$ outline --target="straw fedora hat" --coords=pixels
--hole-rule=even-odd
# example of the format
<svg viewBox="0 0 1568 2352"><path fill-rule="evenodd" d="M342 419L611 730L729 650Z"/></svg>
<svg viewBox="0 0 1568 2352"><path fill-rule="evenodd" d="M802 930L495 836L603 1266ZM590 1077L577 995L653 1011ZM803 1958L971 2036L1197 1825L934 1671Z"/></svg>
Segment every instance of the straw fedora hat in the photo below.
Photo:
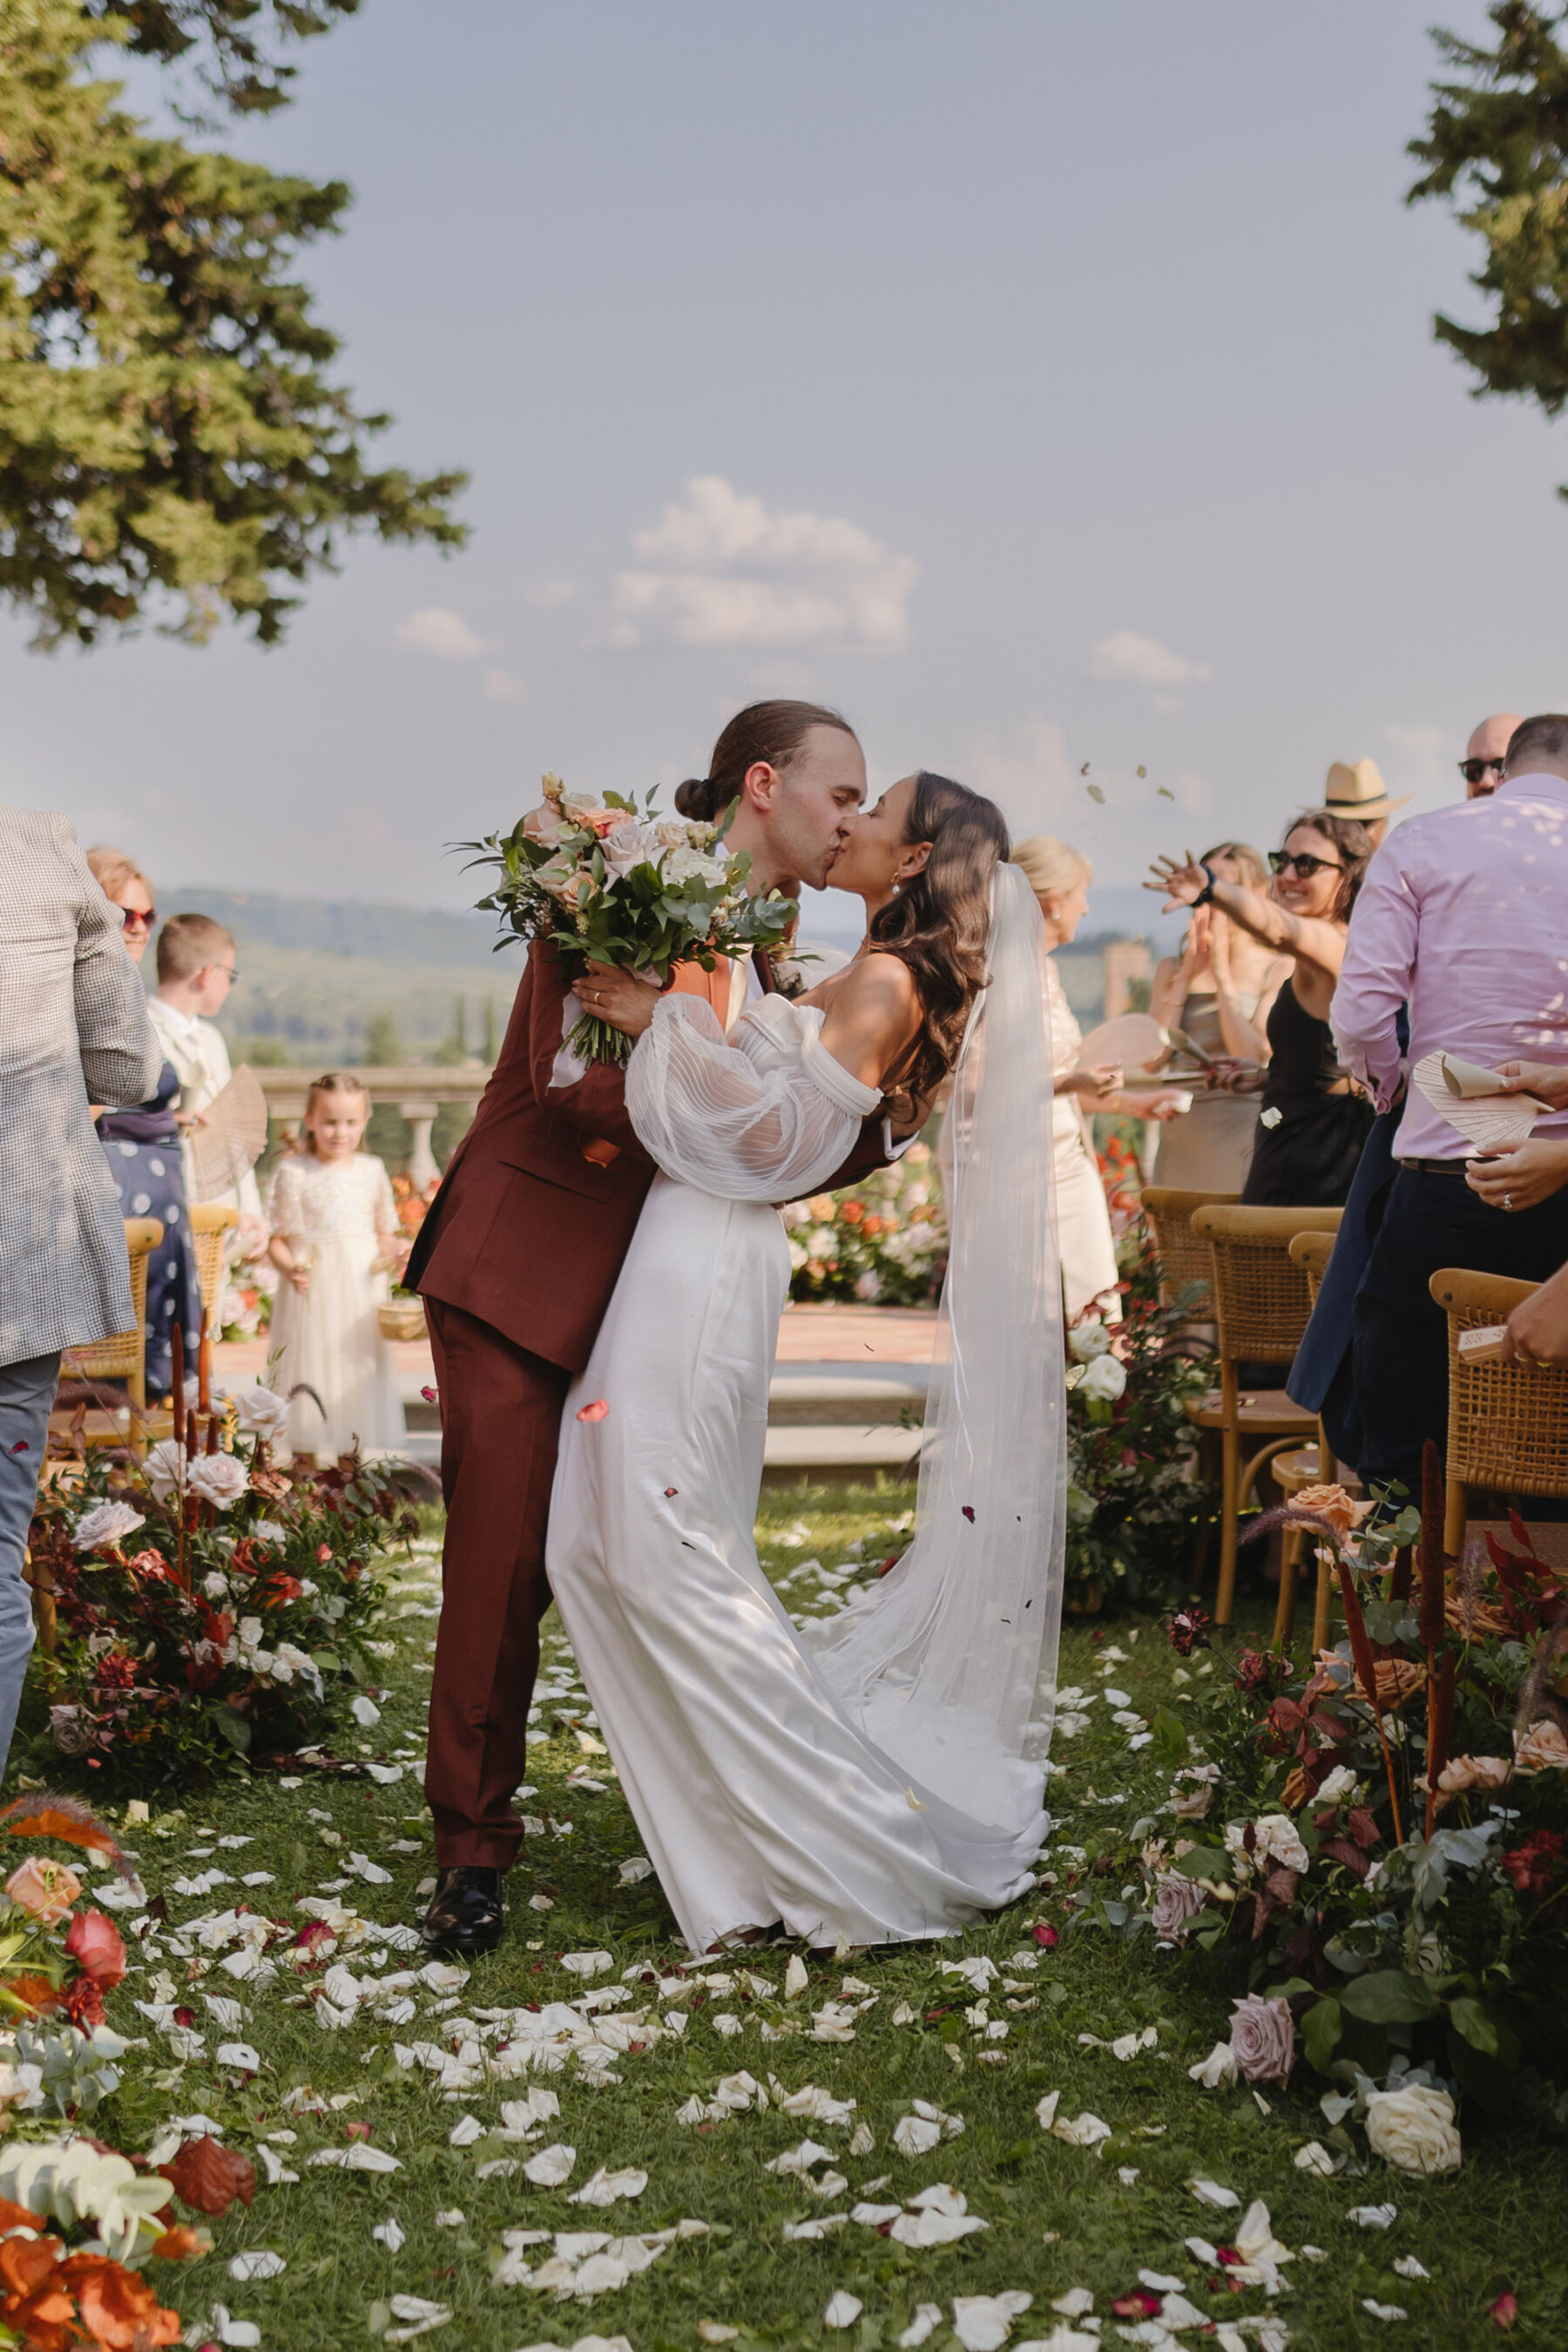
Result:
<svg viewBox="0 0 1568 2352"><path fill-rule="evenodd" d="M1365 823L1374 823L1408 805L1413 794L1392 799L1376 763L1367 757L1352 762L1334 761L1328 770L1322 807L1325 814Z"/></svg>

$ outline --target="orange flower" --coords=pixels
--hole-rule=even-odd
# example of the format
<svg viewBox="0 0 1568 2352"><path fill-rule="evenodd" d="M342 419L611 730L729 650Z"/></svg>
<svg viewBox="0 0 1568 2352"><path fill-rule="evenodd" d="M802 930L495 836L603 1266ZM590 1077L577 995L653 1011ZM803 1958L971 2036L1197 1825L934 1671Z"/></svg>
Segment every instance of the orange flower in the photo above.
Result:
<svg viewBox="0 0 1568 2352"><path fill-rule="evenodd" d="M54 1925L68 1912L82 1890L80 1882L68 1866L47 1858L34 1855L23 1862L5 1883L5 1891L11 1902L45 1925Z"/></svg>
<svg viewBox="0 0 1568 2352"><path fill-rule="evenodd" d="M160 2306L155 2292L146 2281L119 2263L98 2255L78 2254L62 2266L60 2275L75 2291L81 2322L90 2332L90 2342L107 2352L143 2352L143 2347L169 2347L179 2341L183 2326L177 2313Z"/></svg>
<svg viewBox="0 0 1568 2352"><path fill-rule="evenodd" d="M127 1961L123 1941L114 1924L103 1914L94 1909L76 1915L66 1942L66 1951L92 1979L106 1992L120 1983L126 1974Z"/></svg>
<svg viewBox="0 0 1568 2352"><path fill-rule="evenodd" d="M63 2242L50 2237L26 2238L12 2236L0 2242L0 2277L12 2298L32 2296L53 2273L63 2253Z"/></svg>
<svg viewBox="0 0 1568 2352"><path fill-rule="evenodd" d="M1370 1502L1357 1502L1339 1484L1322 1484L1300 1489L1292 1499L1290 1507L1293 1511L1310 1513L1329 1521L1342 1540L1373 1507Z"/></svg>
<svg viewBox="0 0 1568 2352"><path fill-rule="evenodd" d="M151 2254L157 2259L180 2262L195 2258L211 2251L212 2240L208 2234L186 2225L175 2225L156 2240L151 2249Z"/></svg>
<svg viewBox="0 0 1568 2352"><path fill-rule="evenodd" d="M59 1990L47 1977L37 1971L27 1971L5 1981L5 1990L34 2013L42 2013L57 2006L60 1999Z"/></svg>

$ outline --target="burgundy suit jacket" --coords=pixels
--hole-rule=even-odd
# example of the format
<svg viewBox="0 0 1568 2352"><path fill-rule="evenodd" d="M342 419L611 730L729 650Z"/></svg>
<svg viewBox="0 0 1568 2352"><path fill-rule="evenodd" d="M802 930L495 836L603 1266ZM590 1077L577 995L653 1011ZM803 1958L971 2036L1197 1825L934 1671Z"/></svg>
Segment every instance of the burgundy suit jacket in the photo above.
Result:
<svg viewBox="0 0 1568 2352"><path fill-rule="evenodd" d="M574 1373L584 1369L655 1171L626 1115L621 1069L595 1064L575 1086L550 1094L551 1068L562 1041L563 1008L572 980L555 950L537 940L531 945L500 1056L468 1130L455 1151L403 1277L409 1287L487 1322L521 1347ZM823 1189L850 1184L886 1160L880 1113L866 1120L853 1152Z"/></svg>

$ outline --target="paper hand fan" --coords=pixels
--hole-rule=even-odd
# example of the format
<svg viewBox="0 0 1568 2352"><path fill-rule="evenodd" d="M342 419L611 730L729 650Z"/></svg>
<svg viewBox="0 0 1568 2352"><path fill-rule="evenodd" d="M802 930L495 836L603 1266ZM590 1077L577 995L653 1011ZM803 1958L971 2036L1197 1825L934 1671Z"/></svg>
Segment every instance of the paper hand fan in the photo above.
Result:
<svg viewBox="0 0 1568 2352"><path fill-rule="evenodd" d="M260 1085L247 1066L241 1066L203 1113L204 1122L186 1130L193 1163L194 1199L216 1200L235 1190L243 1176L250 1171L266 1146L268 1118L266 1098Z"/></svg>
<svg viewBox="0 0 1568 2352"><path fill-rule="evenodd" d="M1083 1038L1078 1066L1087 1068L1112 1066L1121 1066L1130 1078L1147 1073L1167 1050L1169 1042L1163 1028L1146 1013L1127 1013L1102 1023Z"/></svg>
<svg viewBox="0 0 1568 2352"><path fill-rule="evenodd" d="M1548 1107L1530 1095L1477 1091L1488 1080L1498 1084L1498 1073L1436 1051L1423 1057L1412 1073L1415 1085L1429 1106L1479 1152L1525 1140Z"/></svg>

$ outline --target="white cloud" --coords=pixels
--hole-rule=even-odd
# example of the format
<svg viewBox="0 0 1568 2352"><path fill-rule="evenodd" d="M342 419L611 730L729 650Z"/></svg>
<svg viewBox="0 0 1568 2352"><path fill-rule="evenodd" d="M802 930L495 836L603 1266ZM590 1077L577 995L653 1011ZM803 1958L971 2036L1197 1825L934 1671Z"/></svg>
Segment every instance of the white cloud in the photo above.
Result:
<svg viewBox="0 0 1568 2352"><path fill-rule="evenodd" d="M568 578L556 577L527 586L524 591L524 602L531 606L539 609L553 609L571 604L578 600L582 593L576 583Z"/></svg>
<svg viewBox="0 0 1568 2352"><path fill-rule="evenodd" d="M1207 665L1191 662L1153 639L1123 629L1095 645L1089 658L1090 677L1103 682L1129 683L1154 688L1167 688L1208 681L1212 674Z"/></svg>
<svg viewBox="0 0 1568 2352"><path fill-rule="evenodd" d="M741 495L719 477L697 477L688 481L686 504L669 506L657 527L636 535L633 544L636 565L616 574L612 643L626 647L658 641L693 647L837 646L868 652L898 652L909 639L907 603L919 572L914 560L895 554L847 519L770 511L759 499Z"/></svg>
<svg viewBox="0 0 1568 2352"><path fill-rule="evenodd" d="M419 609L396 625L394 633L398 643L410 649L447 660L464 661L477 658L489 649L489 641L479 636L458 613L446 608L429 607Z"/></svg>
<svg viewBox="0 0 1568 2352"><path fill-rule="evenodd" d="M483 693L490 701L518 703L528 699L528 688L523 682L497 667L486 670L483 678Z"/></svg>

